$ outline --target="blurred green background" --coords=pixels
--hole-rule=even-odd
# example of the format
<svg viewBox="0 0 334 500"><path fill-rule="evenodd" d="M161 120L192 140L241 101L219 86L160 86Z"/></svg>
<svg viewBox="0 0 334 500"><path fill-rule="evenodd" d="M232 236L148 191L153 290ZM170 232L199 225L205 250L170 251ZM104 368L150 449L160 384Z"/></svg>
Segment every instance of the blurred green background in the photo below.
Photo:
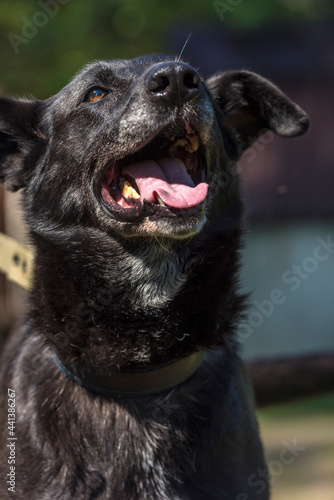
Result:
<svg viewBox="0 0 334 500"><path fill-rule="evenodd" d="M306 110L311 118L312 128L307 136L289 141L277 138L253 151L255 161L241 161L241 178L251 227L243 254L244 266L242 281L247 292L253 291L248 319L252 327L252 335L240 337L244 358L252 358L334 351L334 255L329 253L327 260L310 267L318 238L334 237L334 140L334 0L230 0L222 1L190 0L162 2L158 0L99 0L95 2L87 0L13 0L0 3L0 95L33 95L42 100L61 89L84 64L96 59L133 58L146 53L180 53L191 32L183 57L206 75L218 70L243 68L257 71L271 79ZM309 401L261 411L259 416L273 479L273 500L298 499L334 500L334 397L330 395ZM23 309L21 291L0 279L0 327L7 329L18 319ZM25 231L18 214L18 196L0 191L0 229L24 241ZM268 299L274 289L281 289L287 299L268 316L260 312L259 305ZM294 439L305 449L290 464L283 467L279 457L287 442L292 443ZM294 265L301 265L304 270L298 289L294 290L283 280L284 273L291 272Z"/></svg>
<svg viewBox="0 0 334 500"><path fill-rule="evenodd" d="M278 25L299 25L326 20L333 12L334 4L332 0L233 0L219 1L189 0L171 0L164 2L157 0L99 0L95 2L86 0L45 0L37 1L14 0L1 2L0 30L1 36L0 58L2 70L1 75L1 91L22 94L33 93L39 98L45 98L56 92L85 64L93 59L132 58L145 53L160 52L169 52L173 45L170 40L177 28L181 29L186 26L215 28L221 31L228 29L240 34ZM183 36L185 41L189 33L184 31ZM20 36L22 40L10 36L10 34ZM17 52L13 50L13 44L17 47ZM182 44L177 49L181 51Z"/></svg>

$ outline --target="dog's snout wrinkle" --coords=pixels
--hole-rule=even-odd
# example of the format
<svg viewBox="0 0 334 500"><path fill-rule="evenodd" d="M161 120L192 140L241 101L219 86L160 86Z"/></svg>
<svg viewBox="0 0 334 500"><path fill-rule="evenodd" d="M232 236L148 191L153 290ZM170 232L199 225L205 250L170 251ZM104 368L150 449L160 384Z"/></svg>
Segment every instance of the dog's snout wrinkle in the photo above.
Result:
<svg viewBox="0 0 334 500"><path fill-rule="evenodd" d="M199 92L201 81L200 77L196 70L186 63L176 62L156 64L147 72L145 79L145 86L148 93L152 99L159 99L166 102L177 103L179 106L195 97Z"/></svg>

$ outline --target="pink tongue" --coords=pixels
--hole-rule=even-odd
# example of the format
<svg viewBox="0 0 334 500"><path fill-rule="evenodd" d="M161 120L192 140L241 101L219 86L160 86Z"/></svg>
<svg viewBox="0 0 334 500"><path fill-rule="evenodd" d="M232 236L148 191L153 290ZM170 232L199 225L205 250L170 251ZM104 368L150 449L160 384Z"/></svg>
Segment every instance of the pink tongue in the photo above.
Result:
<svg viewBox="0 0 334 500"><path fill-rule="evenodd" d="M185 167L184 163L179 158L169 158L163 158L156 161L149 160L133 164L122 168L122 174L130 176L135 180L141 195L141 202L145 199L149 202L157 203L157 194L167 206L174 208L181 209L190 208L200 204L204 201L207 195L208 187L208 183L201 183L195 186Z"/></svg>

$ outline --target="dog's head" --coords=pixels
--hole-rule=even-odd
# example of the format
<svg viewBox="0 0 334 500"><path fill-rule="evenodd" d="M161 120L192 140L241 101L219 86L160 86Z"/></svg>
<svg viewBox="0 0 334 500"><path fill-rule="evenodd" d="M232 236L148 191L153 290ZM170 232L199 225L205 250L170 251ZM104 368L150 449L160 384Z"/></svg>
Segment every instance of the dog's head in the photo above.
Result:
<svg viewBox="0 0 334 500"><path fill-rule="evenodd" d="M24 206L33 232L75 226L94 227L108 234L127 236L161 236L171 239L186 238L200 232L216 211L224 209L231 198L238 204L238 196L234 196L237 188L236 176L230 176L230 182L226 183L225 170L263 133L268 129L281 136L292 137L304 133L309 125L306 114L266 79L246 71L224 72L204 81L195 69L177 59L160 56L147 56L128 61L114 61L96 62L86 67L59 93L46 101L0 98L0 179L9 190L25 189Z"/></svg>

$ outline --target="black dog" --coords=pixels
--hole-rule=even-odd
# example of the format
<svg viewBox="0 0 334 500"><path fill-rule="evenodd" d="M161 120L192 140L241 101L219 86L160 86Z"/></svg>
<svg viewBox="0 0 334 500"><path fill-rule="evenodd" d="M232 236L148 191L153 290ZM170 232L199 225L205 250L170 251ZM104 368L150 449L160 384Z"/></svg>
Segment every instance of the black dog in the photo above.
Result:
<svg viewBox="0 0 334 500"><path fill-rule="evenodd" d="M281 136L292 137L304 133L309 125L306 114L268 81L247 71L225 72L204 81L190 65L173 58L154 56L127 61L96 62L82 70L60 93L46 101L0 99L0 176L9 190L24 189L22 206L36 252L34 281L29 300L29 313L23 328L12 337L2 358L1 387L1 499L43 500L98 499L109 500L232 500L268 499L268 484L250 389L232 340L245 300L237 291L238 254L243 223L243 211L234 164L251 143L268 129Z"/></svg>

